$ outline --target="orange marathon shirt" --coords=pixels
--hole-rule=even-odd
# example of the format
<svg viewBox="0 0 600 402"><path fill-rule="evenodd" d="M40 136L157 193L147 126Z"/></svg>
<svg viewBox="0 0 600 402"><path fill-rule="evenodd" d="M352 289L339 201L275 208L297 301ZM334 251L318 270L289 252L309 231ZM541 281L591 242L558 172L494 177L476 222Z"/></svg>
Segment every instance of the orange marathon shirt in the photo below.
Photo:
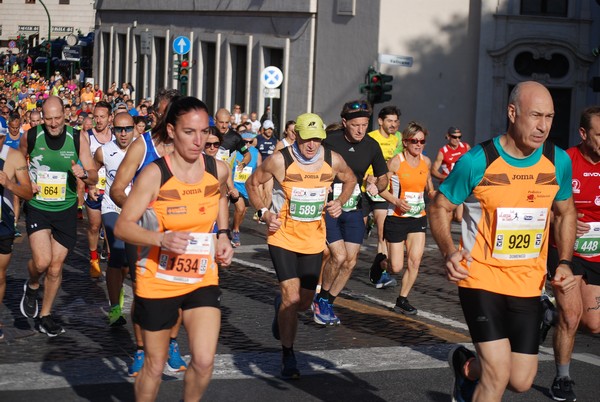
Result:
<svg viewBox="0 0 600 402"><path fill-rule="evenodd" d="M206 169L200 182L190 184L182 182L172 174L169 164L169 156L153 161L161 168L162 184L157 198L148 208L142 218L142 226L150 230L163 232L172 231L181 231L190 232L194 238L190 243L185 254L178 255L157 246L141 247L137 264L136 294L141 297L154 299L181 296L202 287L219 285L218 264L214 261L216 237L212 232L218 213L220 193L220 185L218 179ZM215 160L210 157L204 156L205 167Z"/></svg>

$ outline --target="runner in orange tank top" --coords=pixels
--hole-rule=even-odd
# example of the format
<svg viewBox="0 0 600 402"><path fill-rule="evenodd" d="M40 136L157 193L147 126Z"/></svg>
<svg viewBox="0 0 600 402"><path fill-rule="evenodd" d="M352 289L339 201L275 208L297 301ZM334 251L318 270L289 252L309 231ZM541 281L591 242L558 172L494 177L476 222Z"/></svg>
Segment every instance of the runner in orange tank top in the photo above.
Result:
<svg viewBox="0 0 600 402"><path fill-rule="evenodd" d="M335 219L342 213L342 206L350 197L356 185L356 177L340 155L322 147L321 142L326 136L321 117L308 113L298 117L295 124L296 138L294 144L267 158L245 182L250 201L257 210L260 217L267 225L269 250L280 285L281 294L275 297L275 315L272 326L273 337L281 341L283 354L281 376L285 379L295 379L300 377L293 349L293 343L296 335L298 314L307 310L313 298L320 272L323 251L326 246L325 211ZM278 213L270 212L261 195L260 186L274 178L282 188L282 200L276 204L283 205ZM327 201L334 178L342 183L341 193L336 200Z"/></svg>
<svg viewBox="0 0 600 402"><path fill-rule="evenodd" d="M427 221L425 209L425 193L429 196L434 195L433 185L430 174L431 160L422 154L428 133L427 128L412 120L402 132L404 151L388 161L388 165L391 191L386 190L380 194L389 203L388 214L384 224L384 237L388 244L388 266L393 273L400 273L404 267L404 250L406 245L407 261L407 269L403 274L401 288L393 310L404 314L415 315L419 311L408 302L408 295L416 280L425 245L425 234L427 226Z"/></svg>
<svg viewBox="0 0 600 402"><path fill-rule="evenodd" d="M136 401L151 401L156 399L168 353L170 328L176 323L181 308L188 335L192 359L184 377L184 395L186 400L200 400L211 378L220 326L218 265L229 266L233 255L229 229L219 230L216 235L211 233L215 220L221 229L228 227L228 209L225 186L230 173L228 165L202 154L209 132L208 110L204 102L192 97L174 99L156 132L166 140L172 140L174 148L173 153L150 164L139 175L125 204L115 227L115 235L128 243L141 246L140 258L138 262L134 320L141 326L145 345L145 362L135 382Z"/></svg>
<svg viewBox="0 0 600 402"><path fill-rule="evenodd" d="M540 298L544 278L550 211L554 216L554 232L557 236L559 261L553 281L556 291L567 294L575 289L576 281L569 267L575 240L576 214L571 188L571 165L565 152L547 141L555 113L552 97L547 88L537 82L530 81L516 84L508 99L507 115L509 123L507 133L480 144L460 158L452 171L442 184L429 210L432 233L445 260L448 279L458 284L458 295L477 355L459 344L449 354L448 361L455 379L452 391L452 400L501 401L506 387L516 392L524 392L530 389L538 369L539 333L541 319ZM463 202L465 206L460 247L456 245L450 232L451 212Z"/></svg>

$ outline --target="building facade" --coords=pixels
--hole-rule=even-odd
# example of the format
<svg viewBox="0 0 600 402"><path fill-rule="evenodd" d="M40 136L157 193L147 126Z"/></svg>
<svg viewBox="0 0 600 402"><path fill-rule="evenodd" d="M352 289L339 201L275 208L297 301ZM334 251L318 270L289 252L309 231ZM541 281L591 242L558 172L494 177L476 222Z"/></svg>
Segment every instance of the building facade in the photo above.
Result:
<svg viewBox="0 0 600 402"><path fill-rule="evenodd" d="M255 111L261 115L269 101L264 92L261 77L264 67L276 66L284 73L279 98L273 99L273 112L281 130L284 122L308 111L320 114L326 123L340 121L339 113L345 101L365 97L358 92L370 65L394 77L391 103L402 108L401 128L411 120L420 121L430 130L427 152L432 156L443 143L446 129L450 126L460 127L469 143L476 143L503 132L507 125L506 104L510 90L519 81L533 79L548 85L555 100L556 116L551 136L554 141L564 147L578 142L577 126L581 109L600 100L589 84L593 76L600 76L600 63L591 51L600 45L600 6L596 0L429 0L418 2L399 0L232 0L225 2L214 0L127 1L97 0L96 37L94 76L103 88L113 83L132 82L137 99L152 97L160 87L180 87L175 75L179 48L173 46L175 39L183 36L189 39L187 93L203 99L212 111L239 103L246 112Z"/></svg>
<svg viewBox="0 0 600 402"><path fill-rule="evenodd" d="M48 14L50 18L50 38L54 39L80 33L84 35L94 31L95 23L94 0L0 0L0 52L16 51L15 47L9 47L16 43L18 38L29 42L29 46L34 46L48 39ZM47 13L42 3L46 6Z"/></svg>

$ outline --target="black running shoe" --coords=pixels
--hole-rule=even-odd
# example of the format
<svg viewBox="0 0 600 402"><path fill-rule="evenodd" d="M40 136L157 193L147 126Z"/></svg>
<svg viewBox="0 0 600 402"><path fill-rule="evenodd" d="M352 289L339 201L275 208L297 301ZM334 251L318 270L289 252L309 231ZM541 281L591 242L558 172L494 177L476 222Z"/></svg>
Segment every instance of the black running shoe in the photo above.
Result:
<svg viewBox="0 0 600 402"><path fill-rule="evenodd" d="M454 379L451 394L452 398L452 402L470 402L472 398L477 383L476 381L472 381L465 377L463 373L463 368L466 362L476 355L462 345L457 345L449 352L448 359L448 363L454 374Z"/></svg>
<svg viewBox="0 0 600 402"><path fill-rule="evenodd" d="M65 330L60 325L56 323L51 315L46 315L48 316L40 317L39 327L39 331L46 334L50 337L55 337L65 332Z"/></svg>
<svg viewBox="0 0 600 402"><path fill-rule="evenodd" d="M22 298L20 304L20 311L24 316L29 318L33 318L37 317L38 313L38 303L37 299L38 289L31 289L28 285L28 281L26 281L24 285L24 290Z"/></svg>
<svg viewBox="0 0 600 402"><path fill-rule="evenodd" d="M552 385L550 389L550 394L554 400L559 401L563 401L572 402L576 401L576 396L573 390L574 381L569 377L564 377L558 378L557 376L554 380Z"/></svg>
<svg viewBox="0 0 600 402"><path fill-rule="evenodd" d="M297 362L295 356L292 351L291 354L287 356L284 356L282 362L281 377L286 380L293 379L300 379L300 373L297 367Z"/></svg>
<svg viewBox="0 0 600 402"><path fill-rule="evenodd" d="M387 257L386 255L382 253L378 253L375 257L375 258L372 265L371 266L369 276L371 283L376 284L378 283L380 279L383 272L383 269L381 268L381 264Z"/></svg>
<svg viewBox="0 0 600 402"><path fill-rule="evenodd" d="M544 293L541 298L542 310L542 318L541 322L540 331L539 345L542 345L545 341L548 333L551 328L555 323L557 315L556 308L547 295Z"/></svg>
<svg viewBox="0 0 600 402"><path fill-rule="evenodd" d="M397 313L398 312L408 315L416 315L418 312L418 310L412 306L409 302L407 298L403 297L398 297L394 309Z"/></svg>

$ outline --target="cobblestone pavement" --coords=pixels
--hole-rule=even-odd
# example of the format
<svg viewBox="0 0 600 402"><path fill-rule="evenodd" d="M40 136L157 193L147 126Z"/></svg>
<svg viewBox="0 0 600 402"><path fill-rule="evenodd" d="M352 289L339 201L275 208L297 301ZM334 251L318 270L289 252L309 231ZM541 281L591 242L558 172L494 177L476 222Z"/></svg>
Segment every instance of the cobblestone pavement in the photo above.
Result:
<svg viewBox="0 0 600 402"><path fill-rule="evenodd" d="M366 372L386 368L400 368L410 366L410 360L425 357L429 368L446 366L446 353L453 344L470 342L459 305L456 287L447 282L439 253L429 235L419 277L410 296L411 303L419 309L419 315L411 317L398 314L391 310L400 288L376 289L368 281L368 270L375 254L376 240L374 234L364 245L356 269L343 294L336 302L336 311L343 324L338 327L323 327L314 323L310 314L301 315L295 349L302 353L299 360L302 372L334 372L343 368ZM6 337L0 343L0 389L13 390L39 389L86 384L103 384L132 382L125 372L134 350L133 333L129 317L127 325L119 329L108 329L107 322L108 307L104 280L90 280L84 222L80 221L79 228L80 241L64 266L62 286L53 312L67 331L54 339L36 331L34 320L24 318L18 309L26 274L26 264L30 254L26 236L16 240L14 255L7 274L7 288L4 305L0 305L0 319ZM218 347L214 378L235 378L261 373L276 375L279 369L280 345L271 337L272 303L278 287L264 240L264 227L247 218L242 229L242 247L236 249L233 266L221 270L222 306L222 326ZM600 344L597 337L582 336L594 362L599 362ZM183 328L178 338L182 354L190 353ZM125 309L128 313L132 300L131 289L127 280ZM550 341L546 341L542 360L552 360ZM380 351L360 360L358 350ZM165 379L181 379L180 375L165 374ZM453 237L458 235L459 227L453 225ZM334 359L326 352L336 350ZM31 379L22 372L33 372ZM398 353L402 353L402 362L397 359Z"/></svg>

